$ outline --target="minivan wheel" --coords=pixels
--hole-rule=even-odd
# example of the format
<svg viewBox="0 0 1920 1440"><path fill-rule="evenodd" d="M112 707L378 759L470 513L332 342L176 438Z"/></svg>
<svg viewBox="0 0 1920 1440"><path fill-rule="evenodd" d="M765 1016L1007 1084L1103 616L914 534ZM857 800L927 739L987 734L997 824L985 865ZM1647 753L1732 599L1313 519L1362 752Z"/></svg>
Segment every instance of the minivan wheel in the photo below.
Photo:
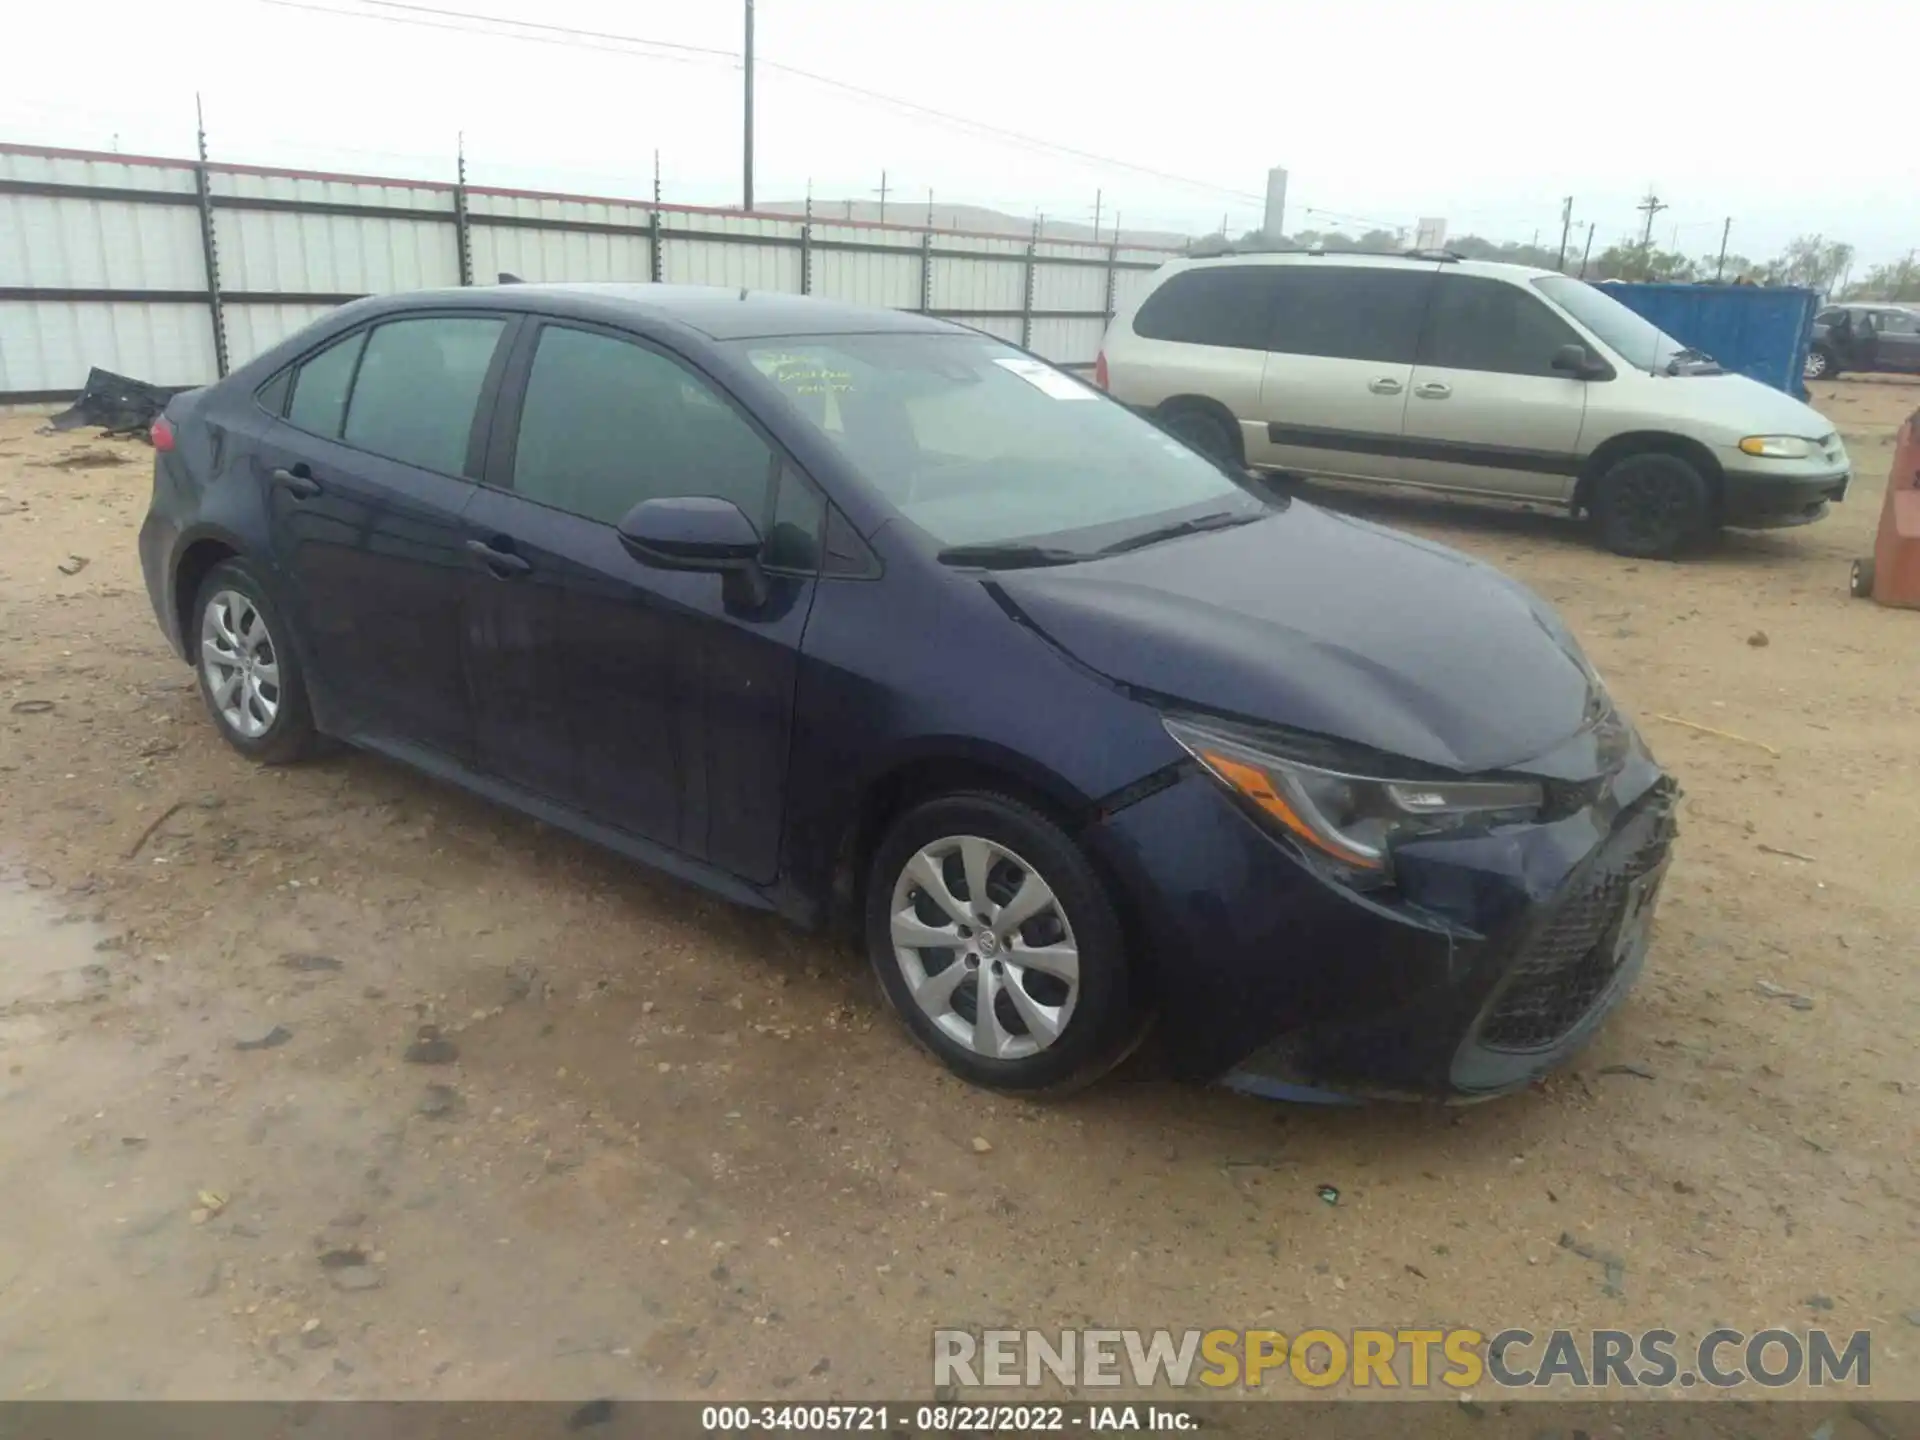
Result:
<svg viewBox="0 0 1920 1440"><path fill-rule="evenodd" d="M870 959L889 1003L916 1038L954 1073L975 1084L1005 1091L1062 1093L1092 1082L1121 1060L1140 1036L1120 925L1105 885L1077 844L1052 821L1018 800L988 793L960 793L921 804L895 822L875 851L866 890L865 931Z"/></svg>
<svg viewBox="0 0 1920 1440"><path fill-rule="evenodd" d="M1809 350L1803 365L1803 377L1808 380L1833 378L1838 372L1838 367L1834 364L1832 356L1824 349L1816 346Z"/></svg>
<svg viewBox="0 0 1920 1440"><path fill-rule="evenodd" d="M1225 419L1211 411L1191 406L1178 406L1160 413L1159 423L1165 431L1210 459L1229 465L1240 465L1241 459L1236 434Z"/></svg>
<svg viewBox="0 0 1920 1440"><path fill-rule="evenodd" d="M1590 506L1602 543L1615 553L1635 558L1664 558L1670 556L1709 526L1709 500L1707 484L1696 468L1680 457L1663 453L1643 453L1622 458L1600 477Z"/></svg>
<svg viewBox="0 0 1920 1440"><path fill-rule="evenodd" d="M279 764L302 758L313 749L316 735L298 661L287 641L287 628L256 576L244 562L233 558L213 566L201 584L193 612L197 619L196 669L203 698L222 736L237 750L260 763Z"/></svg>

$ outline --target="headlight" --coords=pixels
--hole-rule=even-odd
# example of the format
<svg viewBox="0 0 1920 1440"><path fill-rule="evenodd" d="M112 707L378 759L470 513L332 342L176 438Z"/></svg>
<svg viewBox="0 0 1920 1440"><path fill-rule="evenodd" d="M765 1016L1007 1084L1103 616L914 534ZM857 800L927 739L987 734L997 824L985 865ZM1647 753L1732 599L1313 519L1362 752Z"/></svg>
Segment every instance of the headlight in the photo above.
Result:
<svg viewBox="0 0 1920 1440"><path fill-rule="evenodd" d="M1162 721L1171 736L1221 782L1303 846L1307 854L1347 882L1364 888L1388 883L1392 874L1392 846L1398 841L1463 827L1535 818L1544 803L1543 786L1531 781L1418 781L1347 773L1298 760L1267 747L1193 722L1167 718Z"/></svg>
<svg viewBox="0 0 1920 1440"><path fill-rule="evenodd" d="M1796 459L1812 458L1821 453L1817 442L1799 437L1763 435L1743 438L1739 443L1739 449L1749 455L1763 458Z"/></svg>

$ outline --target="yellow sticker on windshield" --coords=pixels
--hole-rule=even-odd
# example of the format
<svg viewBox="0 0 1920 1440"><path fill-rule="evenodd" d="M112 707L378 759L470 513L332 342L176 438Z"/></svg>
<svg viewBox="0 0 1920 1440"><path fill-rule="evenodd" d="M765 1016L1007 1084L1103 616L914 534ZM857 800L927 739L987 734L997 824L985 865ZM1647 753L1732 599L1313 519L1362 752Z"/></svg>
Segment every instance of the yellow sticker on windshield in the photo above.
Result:
<svg viewBox="0 0 1920 1440"><path fill-rule="evenodd" d="M851 373L835 369L807 357L782 353L756 359L756 365L776 384L796 394L805 395L825 395L849 393L853 387Z"/></svg>

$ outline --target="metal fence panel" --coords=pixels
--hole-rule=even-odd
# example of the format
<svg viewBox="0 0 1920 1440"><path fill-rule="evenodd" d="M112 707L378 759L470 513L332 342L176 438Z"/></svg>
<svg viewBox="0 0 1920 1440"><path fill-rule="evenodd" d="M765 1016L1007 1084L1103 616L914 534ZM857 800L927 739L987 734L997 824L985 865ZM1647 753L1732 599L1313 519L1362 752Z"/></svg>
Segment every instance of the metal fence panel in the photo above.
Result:
<svg viewBox="0 0 1920 1440"><path fill-rule="evenodd" d="M650 279L650 242L645 235L594 233L497 226L476 222L472 227L473 278L476 284L492 284L503 271L528 282L571 281L644 283Z"/></svg>
<svg viewBox="0 0 1920 1440"><path fill-rule="evenodd" d="M1041 317L1034 320L1029 348L1058 364L1072 365L1091 362L1098 352L1105 327L1101 320L1093 319Z"/></svg>
<svg viewBox="0 0 1920 1440"><path fill-rule="evenodd" d="M1035 267L1034 308L1039 311L1070 310L1101 313L1105 303L1107 277L1105 268L1085 264L1063 265L1037 261Z"/></svg>
<svg viewBox="0 0 1920 1440"><path fill-rule="evenodd" d="M813 271L811 294L857 304L912 309L919 307L922 262L918 252L900 255L815 249L812 259Z"/></svg>
<svg viewBox="0 0 1920 1440"><path fill-rule="evenodd" d="M190 204L143 205L93 199L0 193L0 287L73 289L206 290L197 210Z"/></svg>
<svg viewBox="0 0 1920 1440"><path fill-rule="evenodd" d="M255 303L227 303L225 314L230 360L234 367L240 366L289 336L324 317L334 307L320 304Z"/></svg>
<svg viewBox="0 0 1920 1440"><path fill-rule="evenodd" d="M215 374L212 332L206 305L195 303L38 301L0 305L0 395L78 390L92 365L168 384L203 383Z"/></svg>
<svg viewBox="0 0 1920 1440"><path fill-rule="evenodd" d="M716 285L797 293L801 290L801 257L797 242L793 247L731 243L714 240L674 239L664 240L663 280L670 283Z"/></svg>
<svg viewBox="0 0 1920 1440"><path fill-rule="evenodd" d="M1023 258L1010 260L958 258L936 255L932 263L931 308L937 311L1018 311L1025 299L1025 267ZM1019 339L1017 321L1013 339Z"/></svg>
<svg viewBox="0 0 1920 1440"><path fill-rule="evenodd" d="M458 260L453 227L443 221L391 220L358 216L215 209L215 222L222 289L247 293L273 292L354 296L459 284Z"/></svg>
<svg viewBox="0 0 1920 1440"><path fill-rule="evenodd" d="M219 372L216 321L231 365L243 363L353 295L492 281L503 270L527 280L670 281L795 292L948 315L1067 364L1090 364L1112 302L1124 308L1141 290L1162 253L1020 237L653 205L640 200L528 192L0 145L0 404L71 394L94 364L165 384L204 384ZM219 285L210 284L197 185L204 172Z"/></svg>

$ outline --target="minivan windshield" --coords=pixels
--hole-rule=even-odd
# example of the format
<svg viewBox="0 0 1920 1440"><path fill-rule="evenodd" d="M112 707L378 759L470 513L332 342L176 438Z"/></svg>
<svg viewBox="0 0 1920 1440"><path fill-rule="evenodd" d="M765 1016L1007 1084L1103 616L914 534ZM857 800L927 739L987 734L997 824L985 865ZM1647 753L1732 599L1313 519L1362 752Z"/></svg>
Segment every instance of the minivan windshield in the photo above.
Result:
<svg viewBox="0 0 1920 1440"><path fill-rule="evenodd" d="M1547 297L1584 326L1631 367L1652 375L1665 370L1676 360L1697 354L1615 299L1589 283L1564 276L1544 276L1532 282Z"/></svg>
<svg viewBox="0 0 1920 1440"><path fill-rule="evenodd" d="M864 480L954 559L1007 564L1066 563L1150 541L1163 529L1176 534L1260 517L1270 507L1214 464L1085 383L986 336L958 332L762 338L731 343L849 460Z"/></svg>

